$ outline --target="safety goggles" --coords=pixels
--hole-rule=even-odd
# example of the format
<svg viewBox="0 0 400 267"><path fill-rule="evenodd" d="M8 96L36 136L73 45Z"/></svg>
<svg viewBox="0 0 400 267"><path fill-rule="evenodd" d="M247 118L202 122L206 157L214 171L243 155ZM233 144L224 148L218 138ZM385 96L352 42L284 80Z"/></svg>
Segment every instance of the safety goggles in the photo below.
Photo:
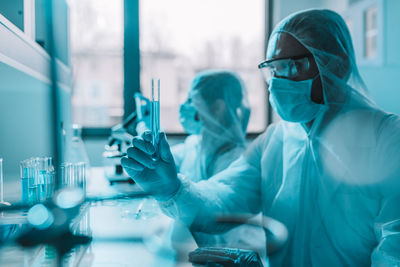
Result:
<svg viewBox="0 0 400 267"><path fill-rule="evenodd" d="M310 60L312 58L312 54L303 55L288 58L272 59L264 61L257 66L261 70L265 80L268 82L273 76L275 77L291 79L295 79L310 70L311 65Z"/></svg>

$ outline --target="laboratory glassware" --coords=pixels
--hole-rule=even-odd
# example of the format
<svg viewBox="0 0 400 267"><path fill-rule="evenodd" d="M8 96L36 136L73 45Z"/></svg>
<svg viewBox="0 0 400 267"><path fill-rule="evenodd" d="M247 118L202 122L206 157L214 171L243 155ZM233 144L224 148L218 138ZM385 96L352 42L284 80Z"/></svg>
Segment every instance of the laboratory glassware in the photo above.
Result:
<svg viewBox="0 0 400 267"><path fill-rule="evenodd" d="M86 163L84 162L80 162L74 163L66 162L61 165L60 171L61 169L61 178L63 187L76 187L81 188L85 193L86 189Z"/></svg>
<svg viewBox="0 0 400 267"><path fill-rule="evenodd" d="M157 149L159 140L160 124L160 79L157 80L157 89L155 92L154 87L154 79L152 79L151 82L151 89L152 87L151 94L152 92L151 99L151 123L152 143L153 145L156 149L156 151L152 158L153 160L157 160L158 158L158 153Z"/></svg>
<svg viewBox="0 0 400 267"><path fill-rule="evenodd" d="M52 197L54 192L54 183L55 171L51 157L33 157L20 162L20 170L21 184L22 200L24 203L33 204L40 202L43 202Z"/></svg>
<svg viewBox="0 0 400 267"><path fill-rule="evenodd" d="M29 158L31 159L23 160L20 164L21 181L22 189L21 187L22 195L22 201L29 204L34 204L38 202L38 193L37 172L36 174L37 168L37 162L35 158Z"/></svg>
<svg viewBox="0 0 400 267"><path fill-rule="evenodd" d="M66 154L66 161L72 163L85 162L88 167L90 165L89 160L82 137L82 128L81 126L77 124L73 124L72 126L73 134L71 141L71 143L68 147Z"/></svg>
<svg viewBox="0 0 400 267"><path fill-rule="evenodd" d="M3 158L0 158L0 195L0 206L5 205L5 206L9 206L12 205L8 202L5 202L4 199L4 188L3 165Z"/></svg>
<svg viewBox="0 0 400 267"><path fill-rule="evenodd" d="M155 147L158 143L158 135L160 128L160 109L159 111L160 105L160 79L157 80L157 86L158 84L157 90L154 90L154 79L152 79L152 88L151 109L151 122L152 142Z"/></svg>

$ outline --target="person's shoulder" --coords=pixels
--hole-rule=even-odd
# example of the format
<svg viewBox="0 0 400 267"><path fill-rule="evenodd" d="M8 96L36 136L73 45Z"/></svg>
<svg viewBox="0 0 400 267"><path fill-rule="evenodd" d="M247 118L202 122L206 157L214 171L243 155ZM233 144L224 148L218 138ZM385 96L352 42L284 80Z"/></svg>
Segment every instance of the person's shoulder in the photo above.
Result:
<svg viewBox="0 0 400 267"><path fill-rule="evenodd" d="M256 150L261 150L261 151L271 142L282 142L283 138L282 139L283 133L283 123L284 122L280 121L271 124L259 135L254 139L248 148L247 151Z"/></svg>
<svg viewBox="0 0 400 267"><path fill-rule="evenodd" d="M362 108L358 109L352 109L344 111L338 114L333 121L340 121L341 124L345 123L350 125L365 126L378 126L388 118L392 116L396 116L396 115L388 113L380 109L376 108Z"/></svg>
<svg viewBox="0 0 400 267"><path fill-rule="evenodd" d="M264 139L267 138L281 129L282 129L282 126L283 122L281 121L277 121L279 122L275 122L268 125L264 131L260 133L257 137L257 139L260 138Z"/></svg>
<svg viewBox="0 0 400 267"><path fill-rule="evenodd" d="M275 138L282 139L279 137L283 136L283 134L285 130L285 128L290 127L285 121L282 120L277 122L271 123L259 137L264 140L266 141L271 140L271 138L277 139Z"/></svg>
<svg viewBox="0 0 400 267"><path fill-rule="evenodd" d="M353 109L344 111L336 115L329 123L325 129L323 134L324 138L329 140L333 137L335 140L339 138L341 142L345 143L347 142L352 145L358 145L370 147L376 145L379 139L383 129L387 127L391 117L393 115L385 112L379 109L369 108L361 108L359 109ZM396 124L400 125L399 122Z"/></svg>
<svg viewBox="0 0 400 267"><path fill-rule="evenodd" d="M200 137L197 135L188 135L190 136L186 137L184 141L178 144L171 146L171 151L175 158L183 158L186 154L187 152L192 153L193 153L193 149L195 149L199 143L200 141Z"/></svg>
<svg viewBox="0 0 400 267"><path fill-rule="evenodd" d="M381 125L381 130L388 129L389 129L392 131L396 131L397 134L400 133L400 116L398 115L397 114L384 112L382 110L383 118Z"/></svg>
<svg viewBox="0 0 400 267"><path fill-rule="evenodd" d="M193 135L189 135L185 140L184 143L188 145L196 145L200 142L201 138L201 136L200 135L192 134Z"/></svg>
<svg viewBox="0 0 400 267"><path fill-rule="evenodd" d="M382 110L370 108L371 109L355 109L340 113L328 124L324 131L319 137L319 154L326 171L332 174L338 179L350 184L367 185L387 184L398 185L392 177L397 177L400 172L398 161L400 157L400 121L398 116L384 112Z"/></svg>

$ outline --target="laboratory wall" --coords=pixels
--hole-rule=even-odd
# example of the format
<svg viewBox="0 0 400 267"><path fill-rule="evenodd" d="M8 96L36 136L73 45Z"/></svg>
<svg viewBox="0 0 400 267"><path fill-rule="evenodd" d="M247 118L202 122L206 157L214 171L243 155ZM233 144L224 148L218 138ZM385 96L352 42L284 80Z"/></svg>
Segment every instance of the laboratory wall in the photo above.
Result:
<svg viewBox="0 0 400 267"><path fill-rule="evenodd" d="M0 87L0 120L2 124L0 134L0 157L4 157L4 171L7 178L17 176L19 171L19 161L34 156L45 156L52 155L51 114L50 93L51 87L32 77L3 63L0 63L1 82Z"/></svg>
<svg viewBox="0 0 400 267"><path fill-rule="evenodd" d="M6 74L2 80L0 87L0 121L2 122L0 134L0 157L4 157L4 173L10 179L14 179L18 177L19 173L19 162L30 157L40 157L53 156L53 117L51 85L28 76L22 72L14 69L10 69L7 65L0 63L0 73ZM71 120L70 115L70 92L64 88L58 88L61 97L62 113L62 121L66 129Z"/></svg>
<svg viewBox="0 0 400 267"><path fill-rule="evenodd" d="M400 8L400 1L396 0L383 0L378 2L382 2L381 19L382 26L378 34L381 45L378 55L379 57L376 62L364 62L360 67L360 71L368 87L373 98L379 106L386 111L400 115L400 29L400 18L399 14ZM356 47L362 50L362 43L357 43Z"/></svg>
<svg viewBox="0 0 400 267"><path fill-rule="evenodd" d="M0 0L0 119L0 158L3 158L4 180L6 184L19 185L14 181L19 181L19 161L32 157L54 156L54 114L53 91L51 69L51 58L48 52L48 43L49 39L45 30L47 26L45 19L44 5L39 5L40 1L36 1L36 11L25 8L22 13L25 19L24 24L36 29L37 37L43 36L43 42L39 42L35 37L35 32L27 32L8 15L12 5L2 5ZM69 65L67 8L64 0L58 0L54 2L55 18L53 22L56 32L55 36L56 56L55 65L57 81L56 86L60 101L60 117L61 123L57 126L65 130L65 143L70 135L71 115L71 73ZM34 16L26 16L26 13L36 14L36 21Z"/></svg>

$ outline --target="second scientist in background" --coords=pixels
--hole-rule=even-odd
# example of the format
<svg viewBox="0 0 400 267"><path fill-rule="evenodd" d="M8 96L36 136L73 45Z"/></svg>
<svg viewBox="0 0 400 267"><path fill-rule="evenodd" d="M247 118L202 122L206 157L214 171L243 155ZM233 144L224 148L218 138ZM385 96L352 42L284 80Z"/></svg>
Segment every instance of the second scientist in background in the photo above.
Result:
<svg viewBox="0 0 400 267"><path fill-rule="evenodd" d="M246 89L242 80L235 72L224 70L207 70L197 74L193 80L190 87L187 100L180 106L180 121L185 131L189 135L183 143L171 147L178 173L195 182L207 179L225 169L245 151L245 139L250 113ZM197 232L191 232L199 246L231 246L245 248L250 246L248 236L245 243L243 236L247 236L248 231L255 231L251 227L240 227L225 234L214 235ZM179 242L185 242L185 233L176 223L172 235L172 241Z"/></svg>
<svg viewBox="0 0 400 267"><path fill-rule="evenodd" d="M180 121L185 131L189 136L184 143L174 146L172 150L178 172L182 174L187 178L193 181L205 180L229 166L231 162L238 158L245 148L245 136L250 114L250 110L247 98L247 92L243 83L239 76L233 72L222 70L207 70L196 75L191 84L186 102L181 105L180 110Z"/></svg>

